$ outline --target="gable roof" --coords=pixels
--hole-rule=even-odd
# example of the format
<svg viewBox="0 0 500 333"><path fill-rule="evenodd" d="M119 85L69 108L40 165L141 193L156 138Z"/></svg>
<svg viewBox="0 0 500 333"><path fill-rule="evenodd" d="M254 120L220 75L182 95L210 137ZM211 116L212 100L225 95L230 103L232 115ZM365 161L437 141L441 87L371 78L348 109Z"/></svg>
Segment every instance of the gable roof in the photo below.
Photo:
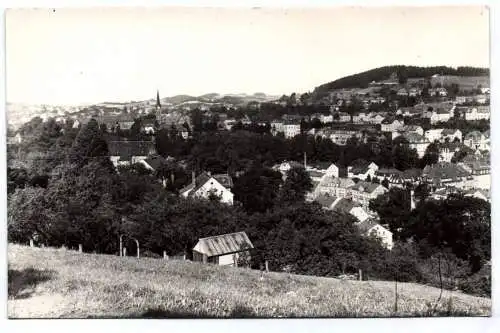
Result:
<svg viewBox="0 0 500 333"><path fill-rule="evenodd" d="M453 129L445 128L447 129L443 129L441 133L443 135L453 135L458 131L460 130L456 129Z"/></svg>
<svg viewBox="0 0 500 333"><path fill-rule="evenodd" d="M443 179L447 179L458 180L459 178L468 176L470 174L464 168L458 165L451 163L445 162L441 162L433 165L432 166L428 165L424 168L423 172L423 176L428 179L433 181L434 183L438 182Z"/></svg>
<svg viewBox="0 0 500 333"><path fill-rule="evenodd" d="M199 175L195 179L194 185L192 182L183 188L178 192L181 194L190 191L188 195L192 196L204 185L212 178L219 183L224 187L229 190L233 185L232 179L229 175L225 174L211 175L207 172L203 172Z"/></svg>
<svg viewBox="0 0 500 333"><path fill-rule="evenodd" d="M145 162L155 170L158 170L161 166L166 160L163 157L159 156L152 156L154 157L149 157L143 161Z"/></svg>
<svg viewBox="0 0 500 333"><path fill-rule="evenodd" d="M474 131L470 132L465 135L465 139L480 139L480 138L485 135L479 131L475 130L477 131Z"/></svg>
<svg viewBox="0 0 500 333"><path fill-rule="evenodd" d="M233 187L233 181L230 175L228 174L217 174L213 175L214 180L215 179L224 187L229 189Z"/></svg>
<svg viewBox="0 0 500 333"><path fill-rule="evenodd" d="M333 187L346 188L351 186L355 184L353 180L349 178L345 178L341 177L336 178L329 176L323 178L319 184L319 186L323 186L328 187L328 186Z"/></svg>
<svg viewBox="0 0 500 333"><path fill-rule="evenodd" d="M239 252L249 249L253 249L254 247L250 240L245 232L237 232L233 233L209 237L199 239L193 250L200 253L207 255L207 257L217 256Z"/></svg>
<svg viewBox="0 0 500 333"><path fill-rule="evenodd" d="M372 219L368 219L363 222L358 223L356 224L361 233L365 233L369 232L369 230L378 225L379 225L383 228L386 229L377 222L376 220Z"/></svg>
<svg viewBox="0 0 500 333"><path fill-rule="evenodd" d="M337 197L323 194L321 194L316 197L315 201L320 204L323 208L330 208L332 205L337 199Z"/></svg>
<svg viewBox="0 0 500 333"><path fill-rule="evenodd" d="M350 212L353 208L358 206L351 200L344 198L342 198L336 202L333 207L333 210L339 212L347 214L351 213Z"/></svg>
<svg viewBox="0 0 500 333"><path fill-rule="evenodd" d="M364 161L363 163L351 166L351 168L350 172L354 174L363 174L367 172L369 168L369 167L373 162L368 161Z"/></svg>
<svg viewBox="0 0 500 333"><path fill-rule="evenodd" d="M374 183L363 181L361 181L356 184L350 187L351 189L359 192L370 193L374 192L379 186L383 186L382 185Z"/></svg>
<svg viewBox="0 0 500 333"><path fill-rule="evenodd" d="M414 132L407 132L403 134L403 137L407 139L409 143L421 143L428 142L428 140L423 136L418 133Z"/></svg>
<svg viewBox="0 0 500 333"><path fill-rule="evenodd" d="M108 141L108 150L110 156L120 156L120 159L125 160L130 160L134 156L147 156L155 153L156 149L154 143L151 141Z"/></svg>

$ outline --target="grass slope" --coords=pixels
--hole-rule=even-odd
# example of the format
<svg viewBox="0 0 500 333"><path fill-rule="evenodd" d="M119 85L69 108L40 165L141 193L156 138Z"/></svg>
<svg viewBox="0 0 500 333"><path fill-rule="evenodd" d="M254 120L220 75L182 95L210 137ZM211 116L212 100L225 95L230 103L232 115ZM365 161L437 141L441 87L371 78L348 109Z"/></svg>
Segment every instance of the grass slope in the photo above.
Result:
<svg viewBox="0 0 500 333"><path fill-rule="evenodd" d="M435 304L440 291L435 288L409 283L398 283L398 312L394 314L394 283L377 281L346 281L336 279L275 273L264 274L262 279L260 272L242 268L221 267L196 263L150 259L122 258L109 255L82 254L72 251L53 249L41 249L9 244L8 249L9 271L9 286L8 317L13 318L107 318L131 317L135 318L240 317L370 317L393 316L462 315L491 315L491 300L447 291L439 304Z"/></svg>

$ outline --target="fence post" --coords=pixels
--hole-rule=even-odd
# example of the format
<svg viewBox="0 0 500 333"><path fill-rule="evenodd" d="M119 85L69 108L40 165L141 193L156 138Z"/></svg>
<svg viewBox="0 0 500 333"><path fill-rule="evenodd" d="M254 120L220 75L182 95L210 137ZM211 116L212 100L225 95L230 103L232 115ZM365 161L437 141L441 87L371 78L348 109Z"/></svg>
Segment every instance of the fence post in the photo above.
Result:
<svg viewBox="0 0 500 333"><path fill-rule="evenodd" d="M362 281L362 270L361 269L357 270L360 271L358 273L359 277L359 281Z"/></svg>
<svg viewBox="0 0 500 333"><path fill-rule="evenodd" d="M269 272L268 262L266 259L265 263L265 267L266 273Z"/></svg>
<svg viewBox="0 0 500 333"><path fill-rule="evenodd" d="M127 256L127 248L125 247L123 247L123 256Z"/></svg>
<svg viewBox="0 0 500 333"><path fill-rule="evenodd" d="M34 243L33 239L30 238L29 243L30 243L30 247L34 247Z"/></svg>
<svg viewBox="0 0 500 333"><path fill-rule="evenodd" d="M163 251L163 258L168 260L168 255L167 257L166 251Z"/></svg>
<svg viewBox="0 0 500 333"><path fill-rule="evenodd" d="M83 249L82 244L79 244L79 252L82 253L83 251Z"/></svg>

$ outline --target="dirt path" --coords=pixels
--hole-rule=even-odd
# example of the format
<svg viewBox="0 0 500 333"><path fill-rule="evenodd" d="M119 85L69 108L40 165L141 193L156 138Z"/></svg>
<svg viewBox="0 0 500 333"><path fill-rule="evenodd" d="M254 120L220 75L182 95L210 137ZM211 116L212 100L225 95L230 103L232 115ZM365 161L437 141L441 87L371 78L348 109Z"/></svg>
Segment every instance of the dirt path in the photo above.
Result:
<svg viewBox="0 0 500 333"><path fill-rule="evenodd" d="M44 294L34 295L26 298L14 299L9 299L7 304L8 312L8 318L12 319L15 318L56 318L60 316L67 304L67 301L63 295L57 294L50 295Z"/></svg>

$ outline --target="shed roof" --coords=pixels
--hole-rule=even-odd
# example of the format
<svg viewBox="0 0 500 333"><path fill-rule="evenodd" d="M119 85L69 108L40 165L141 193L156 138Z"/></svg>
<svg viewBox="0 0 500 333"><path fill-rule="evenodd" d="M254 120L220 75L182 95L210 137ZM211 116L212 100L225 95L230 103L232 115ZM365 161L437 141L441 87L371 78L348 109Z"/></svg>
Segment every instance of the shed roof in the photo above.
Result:
<svg viewBox="0 0 500 333"><path fill-rule="evenodd" d="M199 253L207 255L209 257L217 256L239 252L250 249L253 249L254 247L245 232L238 232L227 234L209 237L199 239L193 250Z"/></svg>

